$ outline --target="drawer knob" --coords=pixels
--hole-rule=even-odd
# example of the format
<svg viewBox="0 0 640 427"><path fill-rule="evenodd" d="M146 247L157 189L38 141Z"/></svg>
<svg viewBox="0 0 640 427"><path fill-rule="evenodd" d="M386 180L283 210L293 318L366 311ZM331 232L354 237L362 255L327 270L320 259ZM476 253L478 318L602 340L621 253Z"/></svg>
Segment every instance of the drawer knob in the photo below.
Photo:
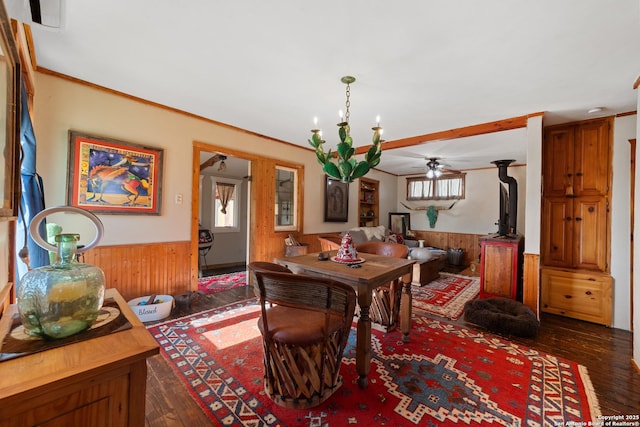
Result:
<svg viewBox="0 0 640 427"><path fill-rule="evenodd" d="M593 292L589 291L584 292L587 294L585 295L592 295L592 293Z"/></svg>
<svg viewBox="0 0 640 427"><path fill-rule="evenodd" d="M571 299L572 297L572 295L565 295L563 296L567 299Z"/></svg>

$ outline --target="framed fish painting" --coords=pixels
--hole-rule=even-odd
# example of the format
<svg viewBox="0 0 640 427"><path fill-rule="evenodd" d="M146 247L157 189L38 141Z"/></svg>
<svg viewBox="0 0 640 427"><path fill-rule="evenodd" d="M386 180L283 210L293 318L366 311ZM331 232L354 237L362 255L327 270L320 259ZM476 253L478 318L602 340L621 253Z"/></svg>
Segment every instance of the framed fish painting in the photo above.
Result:
<svg viewBox="0 0 640 427"><path fill-rule="evenodd" d="M67 201L69 205L104 214L140 214L159 215L161 211L163 154L163 149L90 135L74 131L69 131L69 160L67 180Z"/></svg>

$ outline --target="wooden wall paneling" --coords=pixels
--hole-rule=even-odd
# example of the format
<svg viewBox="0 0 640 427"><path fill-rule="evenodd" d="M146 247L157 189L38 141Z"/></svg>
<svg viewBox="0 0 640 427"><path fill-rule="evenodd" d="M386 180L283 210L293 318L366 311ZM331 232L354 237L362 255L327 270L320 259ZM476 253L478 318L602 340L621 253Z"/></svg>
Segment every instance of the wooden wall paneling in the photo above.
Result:
<svg viewBox="0 0 640 427"><path fill-rule="evenodd" d="M425 240L425 245L436 247L443 249L456 248L462 248L465 252L464 262L467 265L474 261L479 262L480 256L480 239L483 235L461 233L443 232L419 230L412 230L415 235L414 240ZM325 235L332 235L339 236L340 233L331 232L329 233L318 233L301 235L298 240L305 243L309 244L308 253L317 252L321 250L317 237Z"/></svg>
<svg viewBox="0 0 640 427"><path fill-rule="evenodd" d="M300 240L300 232L303 228L303 213L304 196L303 192L304 176L304 170L303 166L274 159L263 158L255 160L252 164L251 217L251 242L250 261L271 261L275 258L283 257L285 253L285 246L284 239L290 234ZM298 184L297 189L298 193L297 206L297 230L285 231L276 231L274 214L275 198L274 186L276 175L276 166L286 167L297 170Z"/></svg>
<svg viewBox="0 0 640 427"><path fill-rule="evenodd" d="M524 253L523 280L523 304L527 305L540 319L540 257L538 254L534 254Z"/></svg>
<svg viewBox="0 0 640 427"><path fill-rule="evenodd" d="M275 180L275 164L273 160L267 159L260 159L252 162L251 201L251 220L250 233L253 244L253 249L251 252L249 262L270 260L269 254L272 244L267 237L273 233L274 227L273 207L275 202L274 184Z"/></svg>
<svg viewBox="0 0 640 427"><path fill-rule="evenodd" d="M480 250L479 241L479 236L474 234L452 233L448 233L448 248L460 248L464 249L464 256L463 263L468 266L473 261L479 261Z"/></svg>
<svg viewBox="0 0 640 427"><path fill-rule="evenodd" d="M480 257L480 245L479 238L486 235L471 234L467 233L444 232L423 230L412 230L416 240L425 240L425 246L432 246L446 250L450 248L460 248L464 250L464 264L468 265L473 261L478 262Z"/></svg>
<svg viewBox="0 0 640 427"><path fill-rule="evenodd" d="M189 290L191 281L190 250L191 242L165 242L161 243L150 243L130 245L98 246L84 253L84 262L100 267L105 273L107 288L116 288L123 297L128 300L141 296L153 294L162 294L175 295Z"/></svg>

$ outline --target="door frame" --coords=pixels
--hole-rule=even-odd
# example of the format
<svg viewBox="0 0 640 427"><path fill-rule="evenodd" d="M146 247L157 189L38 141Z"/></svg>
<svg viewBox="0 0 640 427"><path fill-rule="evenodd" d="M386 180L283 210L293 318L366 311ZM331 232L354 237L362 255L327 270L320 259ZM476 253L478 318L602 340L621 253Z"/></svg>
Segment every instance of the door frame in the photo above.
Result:
<svg viewBox="0 0 640 427"><path fill-rule="evenodd" d="M199 260L198 239L199 224L200 186L200 156L201 152L213 152L250 161L250 168L253 168L253 162L261 158L253 154L220 146L197 141L193 141L192 178L191 217L191 231L190 235L191 255L190 260L191 282L191 290L198 290L198 264ZM247 215L247 251L246 258L247 262L255 249L253 245L251 237L253 233L252 215ZM252 196L251 187L251 178L248 181L248 198L247 209L251 209L251 200Z"/></svg>
<svg viewBox="0 0 640 427"><path fill-rule="evenodd" d="M629 275L630 279L630 331L633 332L634 318L634 225L635 193L636 171L636 139L629 139L630 147L630 181L629 185L630 191L630 231L631 229L630 238L630 271Z"/></svg>

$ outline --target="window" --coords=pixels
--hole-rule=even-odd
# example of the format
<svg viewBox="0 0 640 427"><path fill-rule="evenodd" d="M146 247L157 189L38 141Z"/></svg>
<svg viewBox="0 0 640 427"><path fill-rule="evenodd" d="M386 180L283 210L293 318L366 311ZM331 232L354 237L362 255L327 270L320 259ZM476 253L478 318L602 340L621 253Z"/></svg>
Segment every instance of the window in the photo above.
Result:
<svg viewBox="0 0 640 427"><path fill-rule="evenodd" d="M425 177L417 177L407 178L407 200L443 200L464 199L465 195L465 174L462 173L441 175L440 177L430 179Z"/></svg>
<svg viewBox="0 0 640 427"><path fill-rule="evenodd" d="M212 194L216 194L212 204L212 223L215 231L238 231L239 227L240 194L241 188L240 181L227 179L222 180L212 176Z"/></svg>

